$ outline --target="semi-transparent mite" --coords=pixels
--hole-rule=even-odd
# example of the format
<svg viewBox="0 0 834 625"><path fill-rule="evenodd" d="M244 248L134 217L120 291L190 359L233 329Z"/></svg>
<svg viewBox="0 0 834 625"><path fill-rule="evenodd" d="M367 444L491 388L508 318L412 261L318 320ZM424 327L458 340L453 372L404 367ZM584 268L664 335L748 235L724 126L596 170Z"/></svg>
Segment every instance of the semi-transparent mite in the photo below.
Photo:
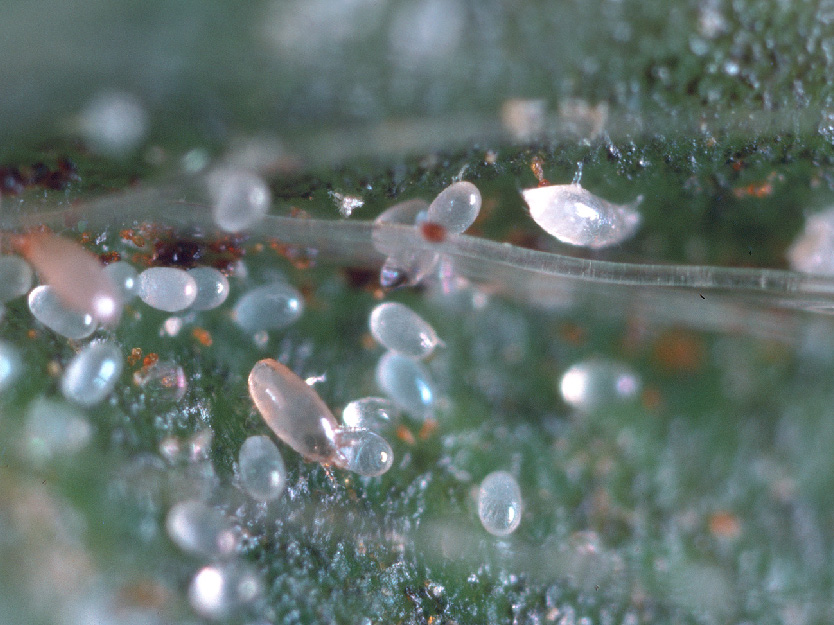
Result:
<svg viewBox="0 0 834 625"><path fill-rule="evenodd" d="M387 441L371 430L340 427L329 408L312 388L289 368L273 359L264 359L255 364L248 378L250 396L267 424L280 439L308 460L349 470L367 476L378 476L389 469L393 460L393 453Z"/></svg>
<svg viewBox="0 0 834 625"><path fill-rule="evenodd" d="M530 209L530 213L535 222L548 233L564 243L595 249L601 249L618 244L632 237L640 223L640 215L635 209L643 200L641 195L633 203L622 205L613 204L591 193L577 183L563 185L552 185L523 190L522 194Z"/></svg>
<svg viewBox="0 0 834 625"><path fill-rule="evenodd" d="M35 269L42 281L53 288L57 296L66 307L83 314L90 315L94 321L108 325L116 325L120 319L123 305L123 299L121 289L104 269L97 257L75 242L50 233L34 232L14 238L14 243L18 250Z"/></svg>

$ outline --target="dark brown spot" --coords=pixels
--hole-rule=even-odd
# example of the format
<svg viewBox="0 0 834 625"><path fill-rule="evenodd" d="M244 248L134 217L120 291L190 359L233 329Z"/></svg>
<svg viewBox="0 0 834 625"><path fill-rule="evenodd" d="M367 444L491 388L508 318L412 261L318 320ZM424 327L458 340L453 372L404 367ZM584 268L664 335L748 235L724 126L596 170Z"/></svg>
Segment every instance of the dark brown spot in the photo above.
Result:
<svg viewBox="0 0 834 625"><path fill-rule="evenodd" d="M433 222L423 222L420 227L421 234L425 240L435 243L440 243L444 241L446 237L446 230L444 226Z"/></svg>

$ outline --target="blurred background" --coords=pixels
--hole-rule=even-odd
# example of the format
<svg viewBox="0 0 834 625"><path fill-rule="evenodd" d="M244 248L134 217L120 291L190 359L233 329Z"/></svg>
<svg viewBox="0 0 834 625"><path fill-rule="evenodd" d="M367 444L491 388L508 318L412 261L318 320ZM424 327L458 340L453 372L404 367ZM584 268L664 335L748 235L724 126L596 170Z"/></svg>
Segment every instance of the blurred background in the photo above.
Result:
<svg viewBox="0 0 834 625"><path fill-rule="evenodd" d="M302 290L307 310L296 326L255 340L233 325L225 308L178 320L139 305L110 336L134 356L112 400L72 418L85 434L78 445L57 426L31 424L30 405L58 394L59 373L78 348L35 323L23 298L6 304L0 336L23 354L19 382L0 396L0 622L132 625L214 621L240 623L511 623L589 625L772 623L801 625L834 622L834 454L834 325L826 316L731 292L677 293L563 282L525 283L511 267L486 289L407 289L385 294L368 268L319 262L313 249L287 250L259 231L237 240L247 271L232 275L230 302L267 281L285 280ZM0 219L17 229L23 214L59 211L53 221L98 253L117 251L137 266L172 243L165 215L200 240L206 197L190 184L219 162L255 170L265 177L274 198L271 215L330 219L326 234L348 259L365 255L345 232L345 220L370 220L399 199L432 198L455 179L474 181L485 201L471 234L517 246L600 260L823 271L834 250L834 228L813 231L810 252L791 257L790 249L808 223L834 203L834 1L686 0L180 0L3 0L0 23ZM283 447L288 489L275 504L254 503L240 488L239 448L250 434L269 434L244 394L251 363L268 355L289 363L304 377L328 374L316 388L334 410L360 396L378 394L373 372L380 351L367 334L367 314L383 296L406 303L433 323L447 347L427 365L443 401L434 430L409 417L388 435L397 461L377 481L330 474ZM545 179L564 185L580 172L585 187L615 203L644 196L637 235L611 250L592 252L557 243L533 224L519 192ZM184 552L165 523L175 504L192 498L207 504L237 536L233 560ZM498 468L518 478L526 506L519 530L503 541L479 525L474 497L481 479ZM604 385L613 372L635 381L632 396L580 411L559 388L573 365L602 360ZM184 373L189 389L173 402L136 377L150 353ZM159 229L141 225L158 187L179 204L158 204ZM84 217L89 206L133 224L121 232ZM196 581L205 570L221 581L207 597Z"/></svg>

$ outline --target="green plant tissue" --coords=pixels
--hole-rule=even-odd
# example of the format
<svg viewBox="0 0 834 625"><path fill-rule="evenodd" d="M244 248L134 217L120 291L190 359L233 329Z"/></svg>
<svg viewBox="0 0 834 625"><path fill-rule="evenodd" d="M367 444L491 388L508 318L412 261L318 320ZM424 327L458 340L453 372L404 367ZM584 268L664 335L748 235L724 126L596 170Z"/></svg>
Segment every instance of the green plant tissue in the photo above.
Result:
<svg viewBox="0 0 834 625"><path fill-rule="evenodd" d="M834 580L834 321L834 94L834 3L650 0L261 0L252 3L7 0L0 23L0 441L0 622L58 624L266 623L603 625L740 623L809 625L832 623ZM92 290L104 265L126 294L116 323L102 322L73 300ZM250 395L250 371L265 358L282 385L259 411ZM384 332L368 321L383 301L404 304L421 318L397 317ZM191 306L198 276L220 303ZM477 205L461 235L450 212ZM385 348L422 340L417 359ZM591 238L572 246L565 227ZM432 201L451 185L455 202Z"/></svg>

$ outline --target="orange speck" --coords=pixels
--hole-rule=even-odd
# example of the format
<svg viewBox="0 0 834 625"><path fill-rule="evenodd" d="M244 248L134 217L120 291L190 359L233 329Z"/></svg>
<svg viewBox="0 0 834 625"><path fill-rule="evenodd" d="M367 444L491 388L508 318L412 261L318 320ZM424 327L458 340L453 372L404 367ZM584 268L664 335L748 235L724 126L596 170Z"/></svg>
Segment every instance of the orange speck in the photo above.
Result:
<svg viewBox="0 0 834 625"><path fill-rule="evenodd" d="M424 239L430 242L437 243L443 242L446 237L446 229L442 225L431 222L423 222L420 226L421 234Z"/></svg>
<svg viewBox="0 0 834 625"><path fill-rule="evenodd" d="M87 231L83 231L80 237L80 243L86 245L91 243L91 236L89 232Z"/></svg>
<svg viewBox="0 0 834 625"><path fill-rule="evenodd" d="M264 247L263 243L258 242L260 243L257 243L253 246L254 252L259 253L263 252L264 248Z"/></svg>
<svg viewBox="0 0 834 625"><path fill-rule="evenodd" d="M550 184L544 176L543 167L543 160L538 155L532 159L530 166L532 171L538 182L538 187L547 186Z"/></svg>
<svg viewBox="0 0 834 625"><path fill-rule="evenodd" d="M362 348L366 350L371 350L377 348L377 343L373 337L370 333L367 332L362 335L360 340Z"/></svg>
<svg viewBox="0 0 834 625"><path fill-rule="evenodd" d="M314 265L312 259L305 257L299 257L294 259L290 259L294 267L301 270L310 268Z"/></svg>
<svg viewBox="0 0 834 625"><path fill-rule="evenodd" d="M437 420L429 418L422 425L418 435L420 439L424 441L431 437L437 430L439 426Z"/></svg>
<svg viewBox="0 0 834 625"><path fill-rule="evenodd" d="M413 445L416 441L416 440L412 432L404 425L400 425L397 427L396 434L397 438L409 445Z"/></svg>
<svg viewBox="0 0 834 625"><path fill-rule="evenodd" d="M655 343L653 353L657 362L669 371L688 373L695 373L702 367L705 357L705 349L702 341L695 335L688 331L680 329L672 329L662 334Z"/></svg>
<svg viewBox="0 0 834 625"><path fill-rule="evenodd" d="M662 400L662 396L659 390L654 387L646 387L641 394L641 400L644 407L648 410L656 410L661 406Z"/></svg>
<svg viewBox="0 0 834 625"><path fill-rule="evenodd" d="M566 342L574 346L578 346L584 343L586 336L586 331L584 327L574 323L567 322L562 324L559 331L561 338Z"/></svg>
<svg viewBox="0 0 834 625"><path fill-rule="evenodd" d="M717 511L710 516L709 521L709 530L715 537L733 539L738 537L741 532L741 525L740 521L736 515L728 511Z"/></svg>
<svg viewBox="0 0 834 625"><path fill-rule="evenodd" d="M763 181L765 182L752 183L746 186L734 189L733 194L738 198L749 197L762 198L771 195L773 191L773 185L768 181Z"/></svg>
<svg viewBox="0 0 834 625"><path fill-rule="evenodd" d="M157 363L159 359L158 354L152 352L145 356L143 360L143 367L149 367Z"/></svg>
<svg viewBox="0 0 834 625"><path fill-rule="evenodd" d="M138 347L133 347L127 359L128 365L133 366L142 359L142 349Z"/></svg>
<svg viewBox="0 0 834 625"><path fill-rule="evenodd" d="M117 251L109 251L111 252L106 252L99 255L99 259L104 265L108 265L112 263L117 262L121 260L121 254Z"/></svg>
<svg viewBox="0 0 834 625"><path fill-rule="evenodd" d="M141 253L137 253L132 256L131 259L134 264L149 267L152 265L152 259L150 255Z"/></svg>
<svg viewBox="0 0 834 625"><path fill-rule="evenodd" d="M210 332L202 328L197 327L192 330L192 334L195 339L202 345L207 347L211 346L213 341Z"/></svg>
<svg viewBox="0 0 834 625"><path fill-rule="evenodd" d="M27 336L29 339L33 339L37 338L38 334L37 330L33 329L31 329L27 331Z"/></svg>
<svg viewBox="0 0 834 625"><path fill-rule="evenodd" d="M117 595L118 602L123 606L135 606L146 609L153 610L161 610L170 599L170 593L165 587L153 581L147 580L142 580L128 584L121 588Z"/></svg>

